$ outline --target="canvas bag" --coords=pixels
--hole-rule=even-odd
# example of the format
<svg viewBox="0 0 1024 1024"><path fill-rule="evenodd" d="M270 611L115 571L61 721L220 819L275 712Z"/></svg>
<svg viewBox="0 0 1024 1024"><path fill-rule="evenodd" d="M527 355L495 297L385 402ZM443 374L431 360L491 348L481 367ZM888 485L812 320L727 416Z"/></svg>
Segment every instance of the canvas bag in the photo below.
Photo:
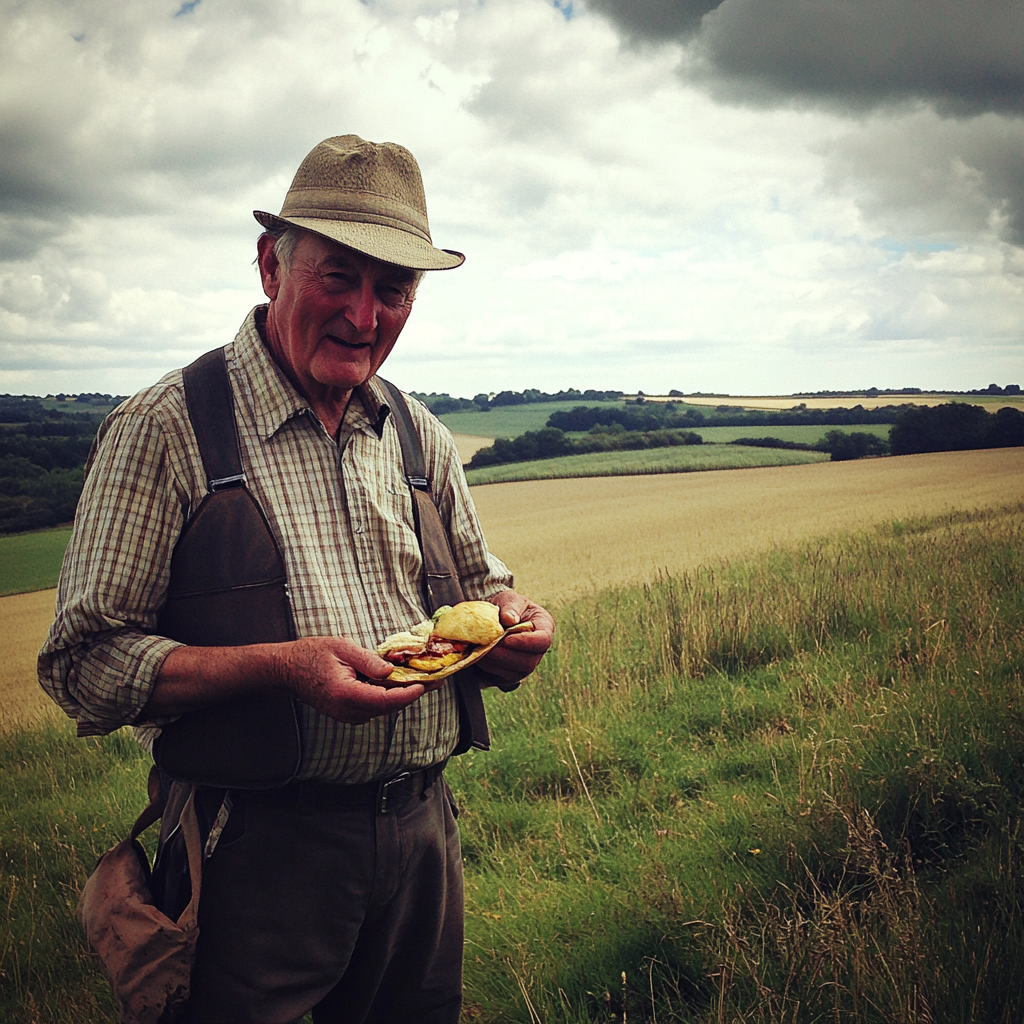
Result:
<svg viewBox="0 0 1024 1024"><path fill-rule="evenodd" d="M179 821L185 840L192 882L192 898L176 922L168 918L154 905L149 885L151 873L147 856L137 837L163 814L164 801L160 793L159 774L154 766L149 777L150 802L135 823L128 837L102 855L82 892L76 915L85 931L90 947L96 952L119 1006L121 1024L170 1024L188 998L198 930L197 919L201 885L202 852L192 792L182 810Z"/></svg>

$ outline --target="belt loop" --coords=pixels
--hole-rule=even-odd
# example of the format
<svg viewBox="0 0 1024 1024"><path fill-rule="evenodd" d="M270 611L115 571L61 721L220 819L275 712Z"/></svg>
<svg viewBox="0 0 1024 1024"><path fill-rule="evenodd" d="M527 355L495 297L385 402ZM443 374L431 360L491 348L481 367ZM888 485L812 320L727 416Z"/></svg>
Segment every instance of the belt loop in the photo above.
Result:
<svg viewBox="0 0 1024 1024"><path fill-rule="evenodd" d="M300 782L295 785L297 790L295 799L294 812L297 816L310 817L314 814L316 808L316 787L308 782Z"/></svg>

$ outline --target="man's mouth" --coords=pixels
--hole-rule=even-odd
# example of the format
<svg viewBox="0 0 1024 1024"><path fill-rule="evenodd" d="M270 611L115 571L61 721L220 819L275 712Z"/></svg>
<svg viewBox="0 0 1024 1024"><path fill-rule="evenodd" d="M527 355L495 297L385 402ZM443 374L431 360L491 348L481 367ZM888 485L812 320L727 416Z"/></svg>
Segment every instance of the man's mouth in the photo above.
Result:
<svg viewBox="0 0 1024 1024"><path fill-rule="evenodd" d="M370 342L349 341L338 336L332 335L327 335L327 339L343 347L351 349L361 349L371 347Z"/></svg>

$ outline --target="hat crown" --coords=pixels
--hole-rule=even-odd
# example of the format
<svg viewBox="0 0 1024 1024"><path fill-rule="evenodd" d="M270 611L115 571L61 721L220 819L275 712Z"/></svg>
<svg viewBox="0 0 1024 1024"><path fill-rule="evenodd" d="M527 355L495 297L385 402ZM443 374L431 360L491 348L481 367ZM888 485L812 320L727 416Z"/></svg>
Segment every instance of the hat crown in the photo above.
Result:
<svg viewBox="0 0 1024 1024"><path fill-rule="evenodd" d="M326 139L309 153L297 170L281 211L281 217L318 217L346 219L354 215L360 219L367 217L411 232L430 242L425 196L421 176L416 160L406 148L393 143L372 143L352 134Z"/></svg>
<svg viewBox="0 0 1024 1024"><path fill-rule="evenodd" d="M461 265L465 257L456 251L435 249L430 236L423 183L417 162L408 149L393 143L372 143L352 134L325 139L307 155L297 170L279 215L254 210L254 217L268 230L290 225L306 229L380 260L415 269L430 270L449 269Z"/></svg>

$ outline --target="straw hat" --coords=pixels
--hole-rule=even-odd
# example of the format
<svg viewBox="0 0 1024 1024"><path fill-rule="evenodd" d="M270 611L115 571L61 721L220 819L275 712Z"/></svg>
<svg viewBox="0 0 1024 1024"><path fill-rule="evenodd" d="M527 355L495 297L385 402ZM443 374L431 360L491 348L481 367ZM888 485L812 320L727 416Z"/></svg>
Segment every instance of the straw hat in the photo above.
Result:
<svg viewBox="0 0 1024 1024"><path fill-rule="evenodd" d="M411 269L436 270L455 268L464 262L464 254L432 247L422 180L416 160L406 148L392 143L370 143L352 134L324 140L307 155L296 173L279 215L254 210L255 219L268 230L292 225L306 229L379 260Z"/></svg>

